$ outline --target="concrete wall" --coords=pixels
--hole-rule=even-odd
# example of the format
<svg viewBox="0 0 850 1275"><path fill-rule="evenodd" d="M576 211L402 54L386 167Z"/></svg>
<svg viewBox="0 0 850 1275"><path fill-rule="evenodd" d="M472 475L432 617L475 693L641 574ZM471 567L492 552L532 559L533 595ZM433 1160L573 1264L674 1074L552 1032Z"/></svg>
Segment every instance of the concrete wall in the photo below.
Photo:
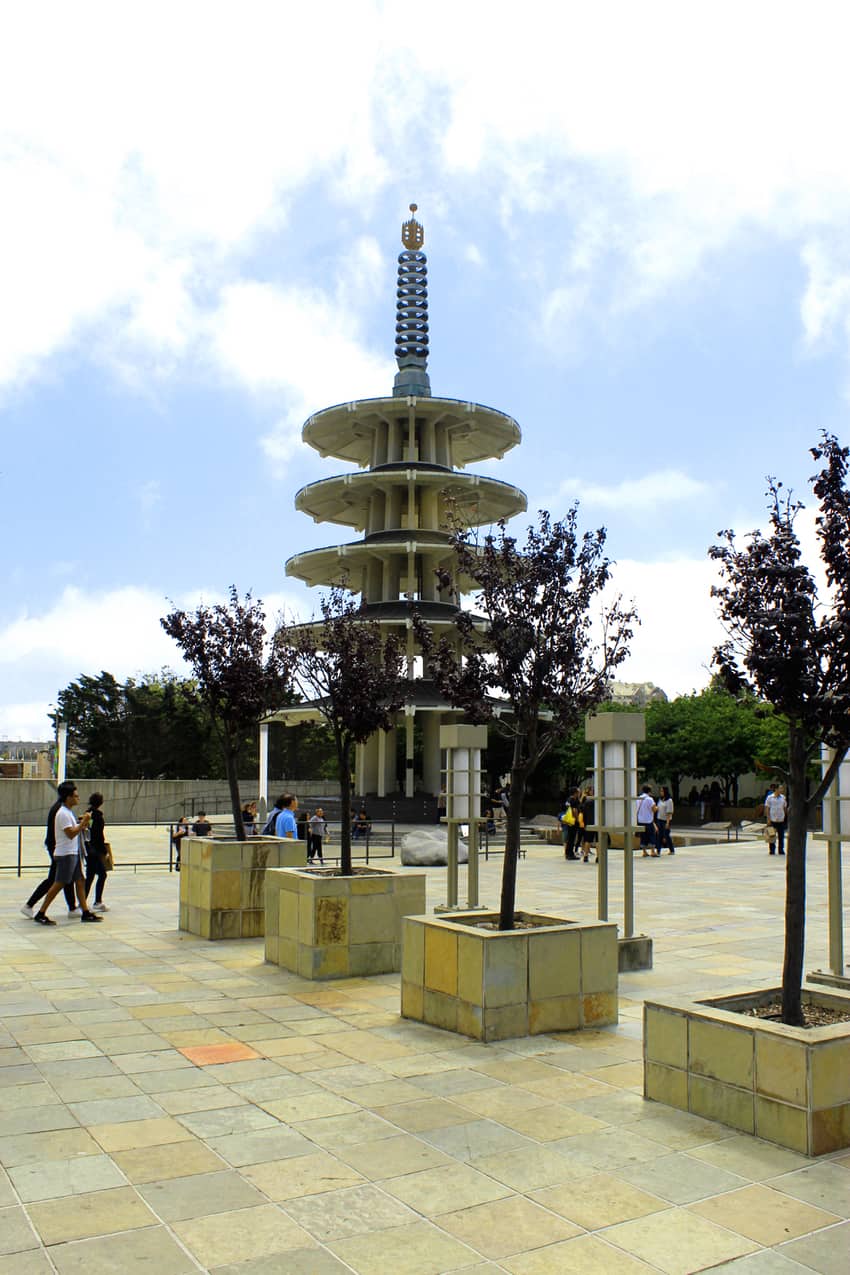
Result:
<svg viewBox="0 0 850 1275"><path fill-rule="evenodd" d="M184 813L190 816L202 809L210 813L230 813L229 791L226 782L217 780L173 781L161 780L84 779L77 781L82 802L94 791L103 793L106 818L111 823L169 823ZM56 797L56 784L49 780L33 779L0 779L0 825L41 825ZM339 785L329 781L274 780L269 782L269 795L272 802L279 792L294 791L301 797L324 797L338 795ZM240 791L243 801L257 799L257 777L240 780Z"/></svg>

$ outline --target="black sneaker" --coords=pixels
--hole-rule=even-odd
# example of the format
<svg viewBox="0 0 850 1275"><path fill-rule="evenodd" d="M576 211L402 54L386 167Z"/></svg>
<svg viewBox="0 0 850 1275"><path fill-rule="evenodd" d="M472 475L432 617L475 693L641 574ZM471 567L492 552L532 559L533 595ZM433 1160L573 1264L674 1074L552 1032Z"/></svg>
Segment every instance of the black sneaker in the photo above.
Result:
<svg viewBox="0 0 850 1275"><path fill-rule="evenodd" d="M40 911L33 918L36 923L48 926L55 926L56 922Z"/></svg>
<svg viewBox="0 0 850 1275"><path fill-rule="evenodd" d="M86 911L81 914L81 923L100 923L103 919L102 917L91 911Z"/></svg>

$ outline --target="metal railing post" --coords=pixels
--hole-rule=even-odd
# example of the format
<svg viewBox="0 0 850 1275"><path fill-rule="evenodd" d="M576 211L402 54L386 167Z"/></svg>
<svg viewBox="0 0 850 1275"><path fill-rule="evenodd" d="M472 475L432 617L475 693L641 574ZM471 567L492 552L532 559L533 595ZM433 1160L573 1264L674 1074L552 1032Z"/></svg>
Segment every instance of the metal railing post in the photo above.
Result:
<svg viewBox="0 0 850 1275"><path fill-rule="evenodd" d="M19 823L17 833L17 875L19 879L22 874L22 827Z"/></svg>

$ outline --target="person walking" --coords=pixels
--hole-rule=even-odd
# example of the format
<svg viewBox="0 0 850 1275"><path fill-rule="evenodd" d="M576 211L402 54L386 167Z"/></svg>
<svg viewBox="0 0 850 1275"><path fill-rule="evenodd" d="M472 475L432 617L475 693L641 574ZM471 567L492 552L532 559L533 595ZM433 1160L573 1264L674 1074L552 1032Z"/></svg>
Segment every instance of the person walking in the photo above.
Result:
<svg viewBox="0 0 850 1275"><path fill-rule="evenodd" d="M176 857L174 866L176 872L180 872L181 866L181 852L182 840L189 835L189 828L186 816L183 815L179 817L177 824L172 831L171 838Z"/></svg>
<svg viewBox="0 0 850 1275"><path fill-rule="evenodd" d="M778 855L785 855L784 843L787 820L787 804L782 785L776 785L765 801L765 813L767 817L767 832L770 855L776 854L778 840Z"/></svg>
<svg viewBox="0 0 850 1275"><path fill-rule="evenodd" d="M62 804L62 790L69 791L75 787L69 780L60 784L56 800L48 811L44 844L50 860L50 867L48 875L30 896L20 910L22 914L32 920L35 914L35 906L46 894L55 881L55 869L54 862L55 840L54 822L56 813ZM64 889L69 915L73 914L77 906L74 888L69 883Z"/></svg>
<svg viewBox="0 0 850 1275"><path fill-rule="evenodd" d="M655 847L656 837L656 827L655 820L656 804L652 796L651 788L648 784L644 784L637 803L636 820L640 830L640 843L643 857L658 857L658 852Z"/></svg>
<svg viewBox="0 0 850 1275"><path fill-rule="evenodd" d="M323 850L323 843L327 830L327 826L323 813L323 809L319 807L309 820L308 862L312 864L317 858L320 865L324 867Z"/></svg>
<svg viewBox="0 0 850 1275"><path fill-rule="evenodd" d="M284 794L277 797L271 810L269 811L267 819L261 830L261 835L265 836L270 835L276 835L275 831L278 818L283 808Z"/></svg>
<svg viewBox="0 0 850 1275"><path fill-rule="evenodd" d="M669 854L676 854L671 833L672 819L674 811L674 804L668 787L662 784L660 797L656 809L656 821L657 829L656 846L659 856L664 846L668 848Z"/></svg>
<svg viewBox="0 0 850 1275"><path fill-rule="evenodd" d="M212 825L207 818L206 812L202 810L198 812L198 816L192 827L192 833L198 837L204 837L209 835L212 829Z"/></svg>
<svg viewBox="0 0 850 1275"><path fill-rule="evenodd" d="M103 918L87 908L81 861L81 835L89 826L91 816L86 812L78 822L72 812L79 799L76 785L68 781L59 787L61 802L54 819L55 848L54 853L55 880L48 890L41 908L33 918L36 923L46 926L52 926L56 923L47 916L47 910L55 897L65 885L73 884L80 904L82 922L101 922Z"/></svg>
<svg viewBox="0 0 850 1275"><path fill-rule="evenodd" d="M85 879L85 891L87 903L92 885L96 879L95 901L91 908L93 912L103 913L110 909L102 900L108 872L106 856L105 821L102 811L103 795L99 793L93 793L90 797L88 807L90 818L90 824L84 835L86 872Z"/></svg>

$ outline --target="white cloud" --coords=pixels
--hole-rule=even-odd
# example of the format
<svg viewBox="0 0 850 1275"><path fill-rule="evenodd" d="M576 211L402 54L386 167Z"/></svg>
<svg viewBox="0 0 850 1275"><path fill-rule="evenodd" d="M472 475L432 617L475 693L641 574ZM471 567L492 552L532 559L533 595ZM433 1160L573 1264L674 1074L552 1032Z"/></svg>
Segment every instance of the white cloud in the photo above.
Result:
<svg viewBox="0 0 850 1275"><path fill-rule="evenodd" d="M569 498L579 498L583 507L609 509L625 513L645 513L647 505L647 493L643 478L630 478L611 485L588 483L578 478L569 478L560 484L559 495ZM709 484L693 478L679 470L665 469L653 473L653 491L657 494L662 494L665 506L674 503L687 503L698 497L703 496L711 489Z"/></svg>
<svg viewBox="0 0 850 1275"><path fill-rule="evenodd" d="M5 667L13 674L17 693L31 694L29 701L11 702L11 677L3 676L0 697L0 735L24 738L47 738L47 708L62 688L83 673L94 676L106 669L120 680L168 667L183 675L189 675L178 648L161 627L160 619L171 607L163 596L148 589L130 586L98 593L67 587L53 606L38 614L24 612L0 630L0 672ZM278 592L263 596L268 628L272 629L279 613L296 616L310 613L301 595ZM174 599L179 606L192 609L202 601L212 605L226 599L213 589L202 589Z"/></svg>

